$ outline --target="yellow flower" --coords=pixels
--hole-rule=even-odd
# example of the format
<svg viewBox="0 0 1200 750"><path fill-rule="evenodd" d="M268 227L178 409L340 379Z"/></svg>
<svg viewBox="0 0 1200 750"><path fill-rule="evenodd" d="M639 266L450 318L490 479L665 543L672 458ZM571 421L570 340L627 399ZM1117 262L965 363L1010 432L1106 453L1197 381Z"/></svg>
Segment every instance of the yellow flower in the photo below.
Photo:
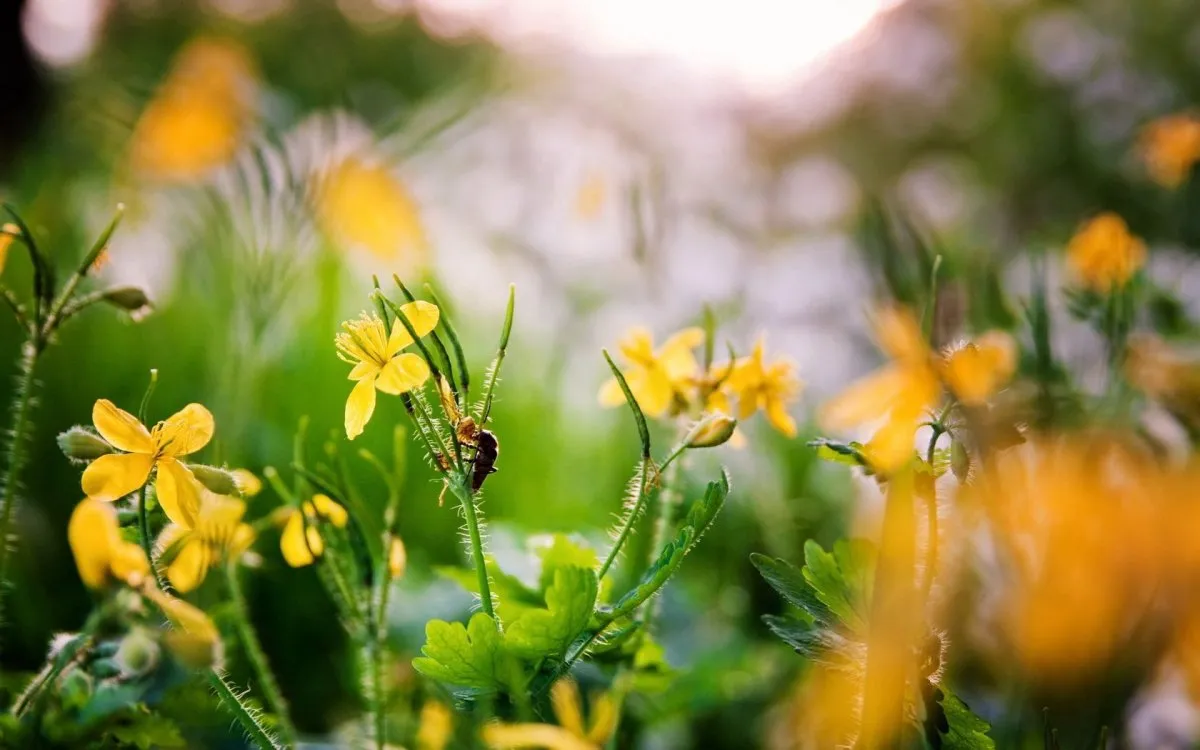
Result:
<svg viewBox="0 0 1200 750"><path fill-rule="evenodd" d="M111 502L130 494L146 484L152 472L157 469L155 487L158 500L170 520L186 528L192 528L200 503L200 486L189 469L178 458L201 450L211 439L215 428L212 414L200 404L192 403L149 431L135 416L118 408L111 401L100 399L93 407L93 423L100 434L112 447L125 452L105 455L94 460L82 474L82 489L91 498Z"/></svg>
<svg viewBox="0 0 1200 750"><path fill-rule="evenodd" d="M261 490L263 486L261 481L255 474L244 468L235 469L231 472L234 478L241 495L248 498L256 496Z"/></svg>
<svg viewBox="0 0 1200 750"><path fill-rule="evenodd" d="M852 385L822 409L820 420L825 429L842 430L878 419L887 420L866 445L866 453L870 461L886 474L899 468L913 455L915 434L925 412L936 404L942 392L931 353L912 314L900 308L889 308L882 311L874 321L877 342L892 360L888 366Z"/></svg>
<svg viewBox="0 0 1200 750"><path fill-rule="evenodd" d="M132 137L130 160L135 172L148 178L172 181L193 179L228 161L244 138L252 119L252 98L256 75L253 63L243 47L229 40L201 38L191 42L180 51L164 82L139 119Z"/></svg>
<svg viewBox="0 0 1200 750"><path fill-rule="evenodd" d="M166 635L167 645L181 661L196 668L206 668L219 662L221 658L221 648L220 633L209 616L198 608L185 601L167 594L152 586L146 586L142 593L159 608L176 629Z"/></svg>
<svg viewBox="0 0 1200 750"><path fill-rule="evenodd" d="M365 248L382 260L389 261L405 256L419 263L427 250L426 235L416 203L404 185L382 164L370 164L355 155L341 161L321 178L316 191L316 212L323 227L335 240L348 246Z"/></svg>
<svg viewBox="0 0 1200 750"><path fill-rule="evenodd" d="M1179 187L1188 176L1196 163L1200 161L1200 117L1192 113L1182 113L1161 118L1152 122L1144 128L1140 140L1140 149L1150 176L1162 186L1173 189Z"/></svg>
<svg viewBox="0 0 1200 750"><path fill-rule="evenodd" d="M705 335L702 329L693 327L682 330L671 337L655 352L652 334L644 328L634 328L618 346L628 368L623 374L640 408L648 417L661 417L676 405L677 397L699 369L693 350L703 343ZM618 381L614 377L604 384L599 394L601 404L609 407L620 406L626 402Z"/></svg>
<svg viewBox="0 0 1200 750"><path fill-rule="evenodd" d="M88 497L78 504L71 515L68 526L68 541L73 553L80 576L85 585L94 589L102 588L112 581L121 581L131 586L139 586L150 572L149 563L140 545L122 539L116 517L116 513L112 506Z"/></svg>
<svg viewBox="0 0 1200 750"><path fill-rule="evenodd" d="M195 525L192 529L186 529L176 524L169 524L160 534L157 545L161 553L174 547L176 553L167 567L166 576L177 591L187 593L198 587L210 568L226 560L236 558L248 549L255 537L253 529L242 521L246 508L244 501L207 492L203 496Z"/></svg>
<svg viewBox="0 0 1200 750"><path fill-rule="evenodd" d="M405 546L400 537L396 536L391 539L388 552L388 573L391 579L395 580L401 578L406 570L407 564L407 555Z"/></svg>
<svg viewBox="0 0 1200 750"><path fill-rule="evenodd" d="M20 233L20 229L15 224L7 223L0 226L0 273L2 273L6 265L7 257L16 236Z"/></svg>
<svg viewBox="0 0 1200 750"><path fill-rule="evenodd" d="M443 750L450 738L453 728L453 716L451 712L443 703L429 699L422 705L419 721L419 727L416 739L417 750Z"/></svg>
<svg viewBox="0 0 1200 750"><path fill-rule="evenodd" d="M593 221L599 216L605 205L608 191L604 178L600 173L594 172L586 176L576 195L575 210L577 217L585 221Z"/></svg>
<svg viewBox="0 0 1200 750"><path fill-rule="evenodd" d="M1108 292L1117 287L1123 286L1144 264L1146 257L1146 247L1140 239L1131 234L1126 223L1120 216L1110 212L1098 215L1084 224L1067 245L1067 260L1076 277L1084 286L1097 292Z"/></svg>
<svg viewBox="0 0 1200 750"><path fill-rule="evenodd" d="M971 406L978 406L999 389L1010 379L1016 367L1016 345L1011 336L999 331L993 331L948 352L941 357L938 363L942 379L962 403Z"/></svg>
<svg viewBox="0 0 1200 750"><path fill-rule="evenodd" d="M738 398L737 418L741 420L747 419L758 410L762 410L773 427L788 437L794 437L797 433L796 422L787 410L788 403L796 398L801 387L793 365L786 361L776 361L768 365L764 360L764 340L760 338L751 355L738 361L724 386Z"/></svg>
<svg viewBox="0 0 1200 750"><path fill-rule="evenodd" d="M348 514L343 507L325 495L317 494L308 502L303 503L303 510L289 509L281 536L281 551L286 562L293 567L304 567L314 562L315 557L320 555L324 549L324 543L318 527L321 521L328 521L338 528L344 528L348 521Z"/></svg>
<svg viewBox="0 0 1200 750"><path fill-rule="evenodd" d="M422 386L431 373L427 364L419 355L400 351L414 342L401 321L394 321L390 336L383 321L377 316L364 314L359 319L343 323L343 331L337 334L336 341L339 357L354 366L348 377L357 382L347 401L345 412L345 431L351 441L361 434L374 411L376 399L375 389L394 396ZM435 305L421 300L399 307L419 337L424 337L436 327L440 312Z"/></svg>
<svg viewBox="0 0 1200 750"><path fill-rule="evenodd" d="M617 711L615 703L606 693L592 698L592 720L590 726L585 729L579 692L576 683L569 678L562 678L551 689L552 708L559 725L525 723L521 724L492 723L482 729L483 742L490 748L501 750L520 748L547 748L551 750L597 750L604 747L616 729Z"/></svg>

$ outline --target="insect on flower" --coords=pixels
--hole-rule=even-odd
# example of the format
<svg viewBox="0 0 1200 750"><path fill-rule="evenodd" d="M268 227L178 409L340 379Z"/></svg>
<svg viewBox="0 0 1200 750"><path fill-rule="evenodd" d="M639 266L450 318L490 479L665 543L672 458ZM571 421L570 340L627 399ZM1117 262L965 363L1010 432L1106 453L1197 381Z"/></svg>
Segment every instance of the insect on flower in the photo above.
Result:
<svg viewBox="0 0 1200 750"><path fill-rule="evenodd" d="M499 455L499 443L494 433L480 426L472 417L461 412L454 394L449 384L443 376L438 379L438 391L443 410L451 424L458 446L472 452L469 458L472 468L471 488L473 492L478 492L489 475L497 471L495 465ZM443 471L449 470L449 459L438 453L434 458ZM443 498L439 498L440 505Z"/></svg>

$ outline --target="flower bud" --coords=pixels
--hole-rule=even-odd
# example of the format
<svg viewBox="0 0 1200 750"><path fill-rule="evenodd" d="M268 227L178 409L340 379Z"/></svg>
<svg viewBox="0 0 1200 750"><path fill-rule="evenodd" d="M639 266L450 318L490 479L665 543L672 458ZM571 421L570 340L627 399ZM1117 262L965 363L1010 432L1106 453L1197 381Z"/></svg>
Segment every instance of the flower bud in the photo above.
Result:
<svg viewBox="0 0 1200 750"><path fill-rule="evenodd" d="M240 489L236 476L231 472L220 468L198 464L189 464L188 467L196 479L207 489L217 495L232 496L238 495Z"/></svg>
<svg viewBox="0 0 1200 750"><path fill-rule="evenodd" d="M722 413L715 413L695 425L689 434L686 443L689 448L700 448L715 447L725 443L733 436L738 420Z"/></svg>
<svg viewBox="0 0 1200 750"><path fill-rule="evenodd" d="M157 641L141 628L132 631L122 639L113 660L123 677L135 677L143 675L153 670L158 663L161 650Z"/></svg>
<svg viewBox="0 0 1200 750"><path fill-rule="evenodd" d="M151 307L151 303L145 292L137 287L118 287L104 291L103 299L110 304L131 313L137 313Z"/></svg>
<svg viewBox="0 0 1200 750"><path fill-rule="evenodd" d="M57 436L58 445L66 457L73 460L88 461L113 452L112 446L96 433L82 426L75 426Z"/></svg>

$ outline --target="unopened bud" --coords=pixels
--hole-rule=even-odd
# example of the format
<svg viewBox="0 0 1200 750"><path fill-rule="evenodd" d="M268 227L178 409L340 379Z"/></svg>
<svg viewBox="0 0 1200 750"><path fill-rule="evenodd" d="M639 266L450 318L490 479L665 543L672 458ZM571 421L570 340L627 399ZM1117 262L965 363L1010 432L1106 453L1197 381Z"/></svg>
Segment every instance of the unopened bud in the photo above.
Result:
<svg viewBox="0 0 1200 750"><path fill-rule="evenodd" d="M715 447L725 443L732 437L737 425L737 419L721 413L715 413L697 424L692 430L687 439L687 447L692 448L700 448Z"/></svg>
<svg viewBox="0 0 1200 750"><path fill-rule="evenodd" d="M136 677L147 673L154 669L159 660L160 648L155 639L151 637L142 628L132 631L122 639L113 660L124 677Z"/></svg>
<svg viewBox="0 0 1200 750"><path fill-rule="evenodd" d="M188 467L197 480L207 489L217 495L231 496L239 494L239 486L235 475L231 472L220 468L198 464L189 464Z"/></svg>
<svg viewBox="0 0 1200 750"><path fill-rule="evenodd" d="M83 461L92 460L113 452L112 446L96 433L85 427L76 426L60 434L57 439L58 444L63 453L70 459Z"/></svg>
<svg viewBox="0 0 1200 750"><path fill-rule="evenodd" d="M144 291L138 287L128 286L130 287L117 287L104 291L103 298L108 303L132 313L140 311L151 306L151 302Z"/></svg>
<svg viewBox="0 0 1200 750"><path fill-rule="evenodd" d="M243 497L252 497L258 494L262 489L262 482L255 474L244 468L235 469L231 472Z"/></svg>

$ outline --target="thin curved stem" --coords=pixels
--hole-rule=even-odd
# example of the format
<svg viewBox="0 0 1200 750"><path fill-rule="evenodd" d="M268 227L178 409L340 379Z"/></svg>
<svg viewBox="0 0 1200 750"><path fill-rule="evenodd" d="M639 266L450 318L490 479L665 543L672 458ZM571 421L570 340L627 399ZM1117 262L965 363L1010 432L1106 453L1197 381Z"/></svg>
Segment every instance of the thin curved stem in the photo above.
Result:
<svg viewBox="0 0 1200 750"><path fill-rule="evenodd" d="M498 629L501 625L495 614L491 595L490 584L483 552L482 537L479 518L473 495L465 477L459 477L450 481L451 489L458 497L462 506L468 530L472 558L477 575L482 607L485 614L492 618Z"/></svg>
<svg viewBox="0 0 1200 750"><path fill-rule="evenodd" d="M3 622L3 598L9 583L9 564L16 540L11 531L16 506L21 472L27 459L25 450L34 402L33 393L35 371L41 349L38 342L36 333L31 333L31 338L23 345L15 396L14 418L10 429L6 455L6 470L0 497L0 622Z"/></svg>
<svg viewBox="0 0 1200 750"><path fill-rule="evenodd" d="M258 712L247 706L242 699L243 695L238 692L223 671L214 668L209 670L208 676L209 682L221 703L232 713L249 739L262 750L285 750L285 746L280 744L262 722Z"/></svg>

